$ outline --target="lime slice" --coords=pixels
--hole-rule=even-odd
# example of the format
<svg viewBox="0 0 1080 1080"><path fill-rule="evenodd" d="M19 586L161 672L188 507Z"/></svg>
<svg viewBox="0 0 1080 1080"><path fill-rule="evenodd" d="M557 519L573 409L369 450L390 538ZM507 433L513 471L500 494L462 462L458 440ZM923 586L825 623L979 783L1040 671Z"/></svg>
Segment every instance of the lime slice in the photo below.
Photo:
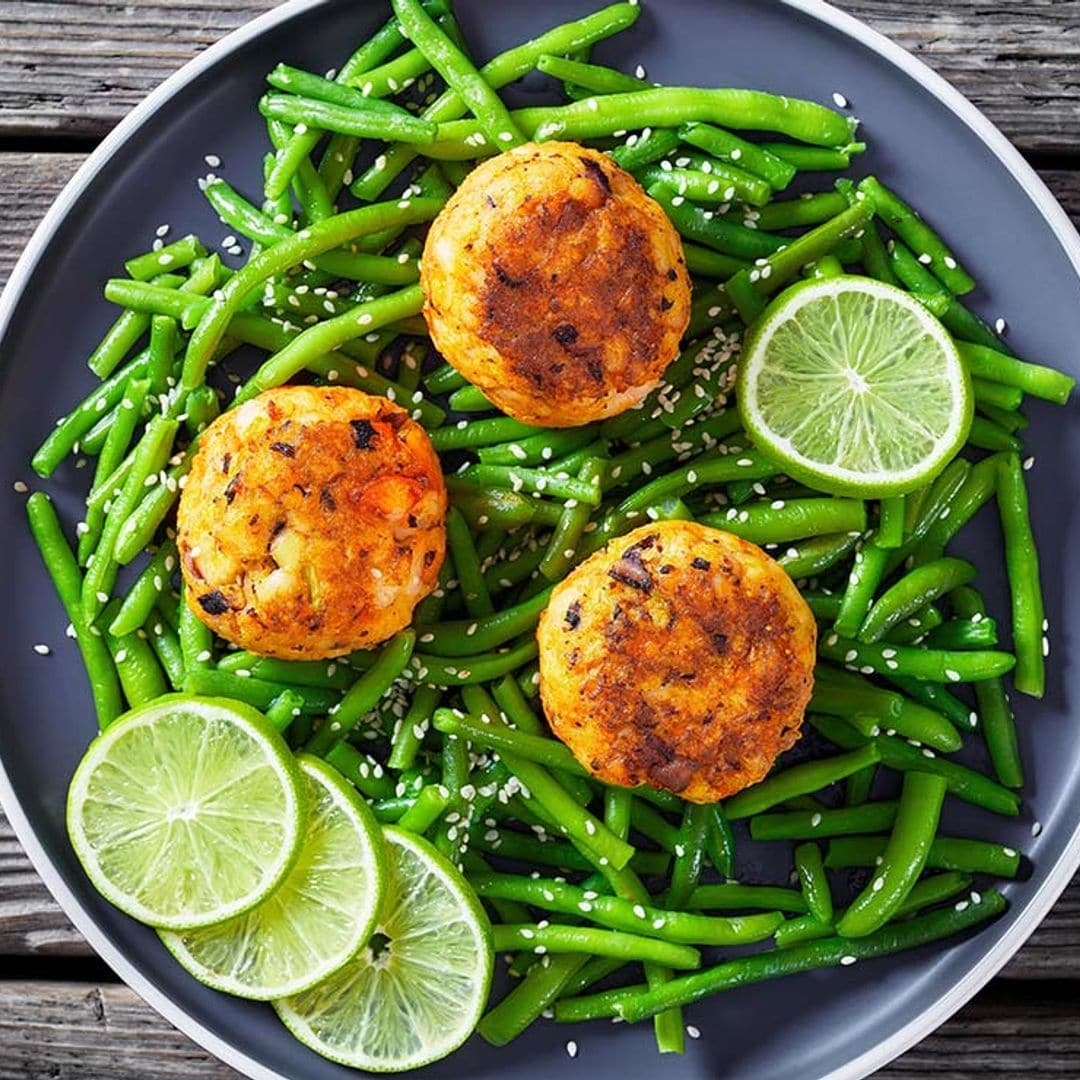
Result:
<svg viewBox="0 0 1080 1080"><path fill-rule="evenodd" d="M462 1044L475 1028L487 999L494 962L490 926L476 897L459 873L429 843L401 829L384 829L388 866L387 888L374 937L358 955L337 973L308 992L274 1002L280 1017L296 1038L319 1054L342 1064L375 1072L397 1072L423 1066L446 1056Z"/></svg>
<svg viewBox="0 0 1080 1080"><path fill-rule="evenodd" d="M245 912L264 900L282 881L296 858L304 828L305 804L300 771L284 742L257 711L235 702L176 694L163 696L119 719L92 742L73 777L68 795L67 824L73 847L92 883L111 902L132 917L161 929L189 929L213 924Z"/></svg>
<svg viewBox="0 0 1080 1080"><path fill-rule="evenodd" d="M970 384L954 343L940 323L911 296L891 286L862 277L843 276L795 285L775 299L748 332L743 346L737 388L740 415L759 449L783 464L790 476L821 490L841 495L876 496L899 494L926 484L956 453L967 439L974 411Z"/></svg>
<svg viewBox="0 0 1080 1080"><path fill-rule="evenodd" d="M295 994L313 986L341 968L370 938L380 906L384 881L383 840L373 814L351 786L336 771L319 760L306 755L297 759L304 774L309 810L300 856L285 881L269 898L248 913L201 930L162 933L163 941L180 963L198 980L214 988L242 997L264 1000Z"/></svg>

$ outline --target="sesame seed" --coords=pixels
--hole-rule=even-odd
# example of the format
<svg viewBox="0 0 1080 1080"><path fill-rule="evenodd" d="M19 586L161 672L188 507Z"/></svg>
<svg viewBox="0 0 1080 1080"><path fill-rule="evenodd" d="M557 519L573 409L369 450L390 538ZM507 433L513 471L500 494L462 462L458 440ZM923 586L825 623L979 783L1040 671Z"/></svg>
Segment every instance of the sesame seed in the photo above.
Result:
<svg viewBox="0 0 1080 1080"><path fill-rule="evenodd" d="M221 166L222 162L219 156L213 154L209 154L204 157L205 164L212 168L217 168Z"/></svg>
<svg viewBox="0 0 1080 1080"><path fill-rule="evenodd" d="M872 891L879 892L884 886L884 878L878 877L873 880L872 886Z"/></svg>
<svg viewBox="0 0 1080 1080"><path fill-rule="evenodd" d="M1042 826L1040 822L1036 821L1031 825L1031 833L1032 837L1036 837L1040 834L1042 830Z"/></svg>
<svg viewBox="0 0 1080 1080"><path fill-rule="evenodd" d="M961 677L959 673L953 669L945 669L945 674L948 680L953 682L957 682L961 681Z"/></svg>
<svg viewBox="0 0 1080 1080"><path fill-rule="evenodd" d="M997 334L1002 335L1007 331L1007 324L1005 319L1000 317L995 321L994 328Z"/></svg>
<svg viewBox="0 0 1080 1080"><path fill-rule="evenodd" d="M665 924L666 920L662 917L658 917L653 919L651 924L652 928L657 929L662 929Z"/></svg>
<svg viewBox="0 0 1080 1080"><path fill-rule="evenodd" d="M848 100L843 94L834 91L832 94L832 99L837 108L843 109L848 107Z"/></svg>
<svg viewBox="0 0 1080 1080"><path fill-rule="evenodd" d="M930 254L923 252L918 257L918 262L924 265L930 265L932 262L932 258Z"/></svg>
<svg viewBox="0 0 1080 1080"><path fill-rule="evenodd" d="M576 1058L578 1051L578 1044L573 1040L569 1040L566 1044L566 1053L571 1059Z"/></svg>
<svg viewBox="0 0 1080 1080"><path fill-rule="evenodd" d="M856 963L856 957L849 955L840 958L840 964L843 966L850 966Z"/></svg>
<svg viewBox="0 0 1080 1080"><path fill-rule="evenodd" d="M1003 847L1002 850L1006 857L1013 858L1017 856L1017 851L1010 847Z"/></svg>
<svg viewBox="0 0 1080 1080"><path fill-rule="evenodd" d="M201 663L207 662L211 659L212 655L209 650L203 650L196 656L196 660Z"/></svg>
<svg viewBox="0 0 1080 1080"><path fill-rule="evenodd" d="M1035 462L1035 457L1032 455L1024 459L1022 463L1022 467L1024 471L1029 471L1034 466Z"/></svg>
<svg viewBox="0 0 1080 1080"><path fill-rule="evenodd" d="M27 484L24 481L18 480L13 483L13 490L20 494L28 492L29 488Z"/></svg>
<svg viewBox="0 0 1080 1080"><path fill-rule="evenodd" d="M858 658L858 654L856 650L850 649L845 653L844 660L845 663L850 663L854 661Z"/></svg>
<svg viewBox="0 0 1080 1080"><path fill-rule="evenodd" d="M814 813L811 818L811 827L815 828L819 826L822 820L822 813Z"/></svg>
<svg viewBox="0 0 1080 1080"><path fill-rule="evenodd" d="M42 656L50 655L52 651L48 645L41 643L33 645L34 652Z"/></svg>

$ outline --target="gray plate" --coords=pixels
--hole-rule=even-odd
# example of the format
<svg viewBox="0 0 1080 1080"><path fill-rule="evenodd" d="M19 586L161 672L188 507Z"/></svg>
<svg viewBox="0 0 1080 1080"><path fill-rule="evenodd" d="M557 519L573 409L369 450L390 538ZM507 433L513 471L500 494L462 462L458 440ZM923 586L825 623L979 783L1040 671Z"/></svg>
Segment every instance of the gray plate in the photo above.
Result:
<svg viewBox="0 0 1080 1080"><path fill-rule="evenodd" d="M386 14L384 3L292 0L227 38L166 82L107 139L59 198L14 273L0 307L0 518L5 554L0 572L6 617L0 624L0 797L20 839L69 916L111 966L154 1007L208 1049L250 1076L324 1080L350 1074L312 1055L289 1037L269 1010L203 989L181 971L150 931L114 911L85 880L65 837L63 809L67 781L94 728L79 659L27 531L12 480L31 479L25 462L52 421L91 387L83 361L112 316L99 291L124 258L148 247L159 222L217 239L223 232L194 187L208 153L223 158L221 171L242 189L257 190L264 137L254 106L264 72L281 59L319 70L332 66ZM863 1075L897 1055L946 1019L1002 966L1051 906L1080 861L1080 725L1067 706L1064 686L1079 601L1076 590L1080 528L1073 512L1080 472L1080 431L1066 412L1032 402L1029 445L1041 462L1030 475L1054 644L1049 693L1044 701L1017 700L1021 740L1030 779L1021 820L1004 821L962 805L949 806L948 833L998 838L1031 856L1030 879L1005 888L1013 907L1004 919L960 944L753 987L698 1005L687 1015L704 1033L681 1060L657 1059L649 1025L560 1029L544 1023L509 1049L495 1051L476 1040L429 1075L539 1078L568 1066L607 1076L801 1078ZM1080 339L1080 242L1064 214L1015 151L970 104L922 65L859 23L816 0L664 0L653 4L633 30L597 52L603 61L646 66L651 77L664 82L754 86L828 102L835 90L848 97L873 148L857 169L877 172L940 225L982 285L974 303L986 317L1008 317L1011 341L1026 355L1080 371L1074 344ZM531 5L459 0L457 7L476 56L484 57L545 27L598 6L588 0L555 0ZM999 615L1006 612L997 532L992 513L984 514L968 543L984 567L981 582ZM48 486L72 521L87 477L66 466ZM756 845L742 845L739 872L748 879L769 869ZM570 1066L563 1045L572 1036L580 1044L580 1060ZM52 644L56 655L40 659L30 649L37 641ZM540 87L531 80L518 95L535 99ZM1035 819L1044 826L1037 841L1030 834Z"/></svg>

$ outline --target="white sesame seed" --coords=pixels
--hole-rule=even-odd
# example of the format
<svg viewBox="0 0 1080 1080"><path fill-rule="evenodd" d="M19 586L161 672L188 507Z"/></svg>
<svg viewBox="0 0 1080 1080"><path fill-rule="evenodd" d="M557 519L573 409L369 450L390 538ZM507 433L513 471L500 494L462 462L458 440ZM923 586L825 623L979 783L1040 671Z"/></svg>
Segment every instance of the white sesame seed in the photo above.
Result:
<svg viewBox="0 0 1080 1080"><path fill-rule="evenodd" d="M212 655L209 650L203 650L196 656L196 660L201 663L207 662L211 659Z"/></svg>
<svg viewBox="0 0 1080 1080"><path fill-rule="evenodd" d="M1036 821L1031 825L1031 836L1036 837L1042 832L1042 826L1040 822Z"/></svg>
<svg viewBox="0 0 1080 1080"><path fill-rule="evenodd" d="M848 107L848 100L843 94L834 91L832 94L832 99L837 108L843 109Z"/></svg>
<svg viewBox="0 0 1080 1080"><path fill-rule="evenodd" d="M566 1053L571 1059L576 1058L578 1051L578 1046L575 1040L569 1040L566 1044Z"/></svg>
<svg viewBox="0 0 1080 1080"><path fill-rule="evenodd" d="M811 827L816 828L821 824L822 818L822 814L817 812L812 815L811 820Z"/></svg>
<svg viewBox="0 0 1080 1080"><path fill-rule="evenodd" d="M48 645L41 643L33 645L34 652L42 656L50 655L52 651Z"/></svg>
<svg viewBox="0 0 1080 1080"><path fill-rule="evenodd" d="M872 892L879 892L884 886L884 877L876 877L872 884Z"/></svg>
<svg viewBox="0 0 1080 1080"><path fill-rule="evenodd" d="M1007 330L1007 324L1005 319L1000 317L995 321L994 328L998 335L1003 335Z"/></svg>
<svg viewBox="0 0 1080 1080"><path fill-rule="evenodd" d="M849 955L840 958L840 964L843 966L850 966L856 963L856 957Z"/></svg>
<svg viewBox="0 0 1080 1080"><path fill-rule="evenodd" d="M29 491L29 487L24 481L18 480L13 483L13 490L18 493L22 494Z"/></svg>
<svg viewBox="0 0 1080 1080"><path fill-rule="evenodd" d="M924 265L930 265L932 262L932 258L930 254L923 252L918 257L918 262Z"/></svg>

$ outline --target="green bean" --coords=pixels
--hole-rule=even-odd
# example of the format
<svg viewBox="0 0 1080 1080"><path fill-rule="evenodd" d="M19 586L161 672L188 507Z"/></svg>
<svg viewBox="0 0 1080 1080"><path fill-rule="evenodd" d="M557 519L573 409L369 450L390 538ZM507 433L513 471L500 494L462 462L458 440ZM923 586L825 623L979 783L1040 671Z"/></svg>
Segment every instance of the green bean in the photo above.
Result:
<svg viewBox="0 0 1080 1080"><path fill-rule="evenodd" d="M698 520L703 524L729 532L758 544L781 543L844 531L863 531L866 526L866 508L863 502L849 499L811 498L756 503L740 509L733 508L724 512L705 515Z"/></svg>
<svg viewBox="0 0 1080 1080"><path fill-rule="evenodd" d="M679 147L681 139L678 131L662 128L654 129L646 128L628 137L625 143L614 148L610 153L613 160L623 169L630 172L664 158Z"/></svg>
<svg viewBox="0 0 1080 1080"><path fill-rule="evenodd" d="M891 828L896 817L897 805L896 801L882 801L835 809L823 809L815 811L791 811L758 815L750 819L750 836L756 840L806 840L824 837L883 832Z"/></svg>
<svg viewBox="0 0 1080 1080"><path fill-rule="evenodd" d="M822 192L770 204L757 211L753 219L758 228L772 231L821 224L835 217L847 208L848 203L839 192Z"/></svg>
<svg viewBox="0 0 1080 1080"><path fill-rule="evenodd" d="M536 924L512 925L497 924L492 927L494 944L496 952L525 950L552 953L580 953L616 957L629 961L652 962L683 970L700 967L700 956L696 949L627 933L589 928L554 925L543 927Z"/></svg>
<svg viewBox="0 0 1080 1080"><path fill-rule="evenodd" d="M133 708L156 699L169 692L165 674L150 644L135 631L120 637L105 629L103 636L117 672L123 692L129 706ZM114 618L119 606L115 600L104 609L103 616L108 620Z"/></svg>
<svg viewBox="0 0 1080 1080"><path fill-rule="evenodd" d="M499 417L490 419L467 422L463 421L456 425L443 428L431 435L433 447L440 453L455 450L481 448L497 448L502 444L543 434L543 429L521 423L508 417ZM513 464L515 459L511 456L504 464Z"/></svg>
<svg viewBox="0 0 1080 1080"><path fill-rule="evenodd" d="M870 643L840 638L835 634L829 634L819 645L819 654L827 659L886 675L893 672L906 676L940 682L966 682L998 676L1012 670L1016 661L1012 654L990 650L968 651L949 651L883 643Z"/></svg>
<svg viewBox="0 0 1080 1080"><path fill-rule="evenodd" d="M554 582L564 577L570 570L577 556L577 550L591 516L591 508L582 502L564 508L562 516L552 535L545 555L539 566L541 574L548 580ZM590 458L582 466L576 478L581 482L592 487L602 483L607 462L597 458Z"/></svg>
<svg viewBox="0 0 1080 1080"><path fill-rule="evenodd" d="M699 460L653 480L626 497L616 508L616 513L624 514L630 511L642 511L671 497L679 497L700 486L721 484L743 479L750 480L766 479L776 473L776 466L755 451L748 450L739 453Z"/></svg>
<svg viewBox="0 0 1080 1080"><path fill-rule="evenodd" d="M149 380L133 379L127 385L95 467L94 485L108 484L113 473L126 461L133 464L133 458L128 458L128 450L135 431L140 421L150 386ZM99 541L106 516L104 504L92 505L88 502L83 523L77 526L78 542L77 550L79 564L86 566ZM119 494L123 484L122 480L105 488L111 498Z"/></svg>
<svg viewBox="0 0 1080 1080"><path fill-rule="evenodd" d="M910 538L901 551L902 555L913 549L915 562L925 562L940 556L955 535L998 490L1001 457L993 455L979 462L972 468L950 504L931 520L922 538L916 542L917 534Z"/></svg>
<svg viewBox="0 0 1080 1080"><path fill-rule="evenodd" d="M418 0L393 0L394 9L405 32L464 104L477 118L481 130L491 145L507 149L525 142L525 138L497 94L460 48L445 34L424 10ZM400 141L417 142L403 137Z"/></svg>
<svg viewBox="0 0 1080 1080"><path fill-rule="evenodd" d="M997 890L987 890L960 911L952 907L922 915L908 921L890 924L864 938L855 939L833 938L810 942L782 950L762 953L725 962L694 975L679 977L654 990L640 985L580 998L560 1000L556 1005L556 1021L571 1022L615 1016L633 1024L675 1005L685 1006L717 992L799 972L851 962L846 958L865 959L892 954L962 932L1003 913L1008 904Z"/></svg>
<svg viewBox="0 0 1080 1080"><path fill-rule="evenodd" d="M1024 362L985 345L960 340L958 347L966 366L973 377L1020 390L1024 393L1059 404L1065 404L1068 400L1076 380L1051 368Z"/></svg>
<svg viewBox="0 0 1080 1080"><path fill-rule="evenodd" d="M270 705L265 712L266 720L280 733L285 734L302 710L303 700L302 696L295 691L288 690L279 695Z"/></svg>
<svg viewBox="0 0 1080 1080"><path fill-rule="evenodd" d="M989 451L1019 451L1022 446L1021 441L999 425L986 417L976 414L972 420L968 435L968 443L977 448Z"/></svg>
<svg viewBox="0 0 1080 1080"><path fill-rule="evenodd" d="M417 625L419 640L433 655L443 657L462 657L492 650L534 628L550 597L550 590L546 589L532 598L488 616L425 626Z"/></svg>
<svg viewBox="0 0 1080 1080"><path fill-rule="evenodd" d="M115 551L121 528L135 509L148 481L153 482L169 456L178 426L176 421L159 416L152 419L134 452L133 463L120 493L113 502L106 516L100 541L83 583L83 605L89 620L93 620L107 601L109 592L115 583L118 567Z"/></svg>
<svg viewBox="0 0 1080 1080"><path fill-rule="evenodd" d="M912 888L907 897L893 915L894 920L910 916L927 907L941 902L969 889L973 880L970 875L953 872L945 872L917 882ZM787 921L779 928L774 936L777 947L783 949L801 942L830 936L835 932L832 924L823 923L808 915Z"/></svg>
<svg viewBox="0 0 1080 1080"><path fill-rule="evenodd" d="M879 524L875 540L879 546L888 549L899 548L903 542L904 534L905 502L903 495L898 497L883 498L880 503Z"/></svg>
<svg viewBox="0 0 1080 1080"><path fill-rule="evenodd" d="M372 284L403 285L415 282L418 276L417 262L406 248L396 256L372 254L361 250L354 244L325 252L311 261L318 269L334 276ZM292 229L258 210L244 199L223 180L217 178L203 188L203 192L223 222L265 247L271 247L284 240L297 235ZM285 302L296 315L325 317L328 306L338 309L347 308L323 298L314 303L287 291ZM115 302L138 303L139 295L131 286L121 287L122 283L110 282L106 293L111 289ZM191 316L201 308L191 303L184 318L185 328L197 323ZM146 298L166 302L159 292L151 293L144 290ZM172 302L173 308L179 306L180 301L174 298ZM314 220L324 220L328 215L324 214Z"/></svg>
<svg viewBox="0 0 1080 1080"><path fill-rule="evenodd" d="M83 585L77 562L64 536L61 524L51 501L44 493L34 492L27 501L27 514L30 528L47 570L74 631L76 642L81 652L89 681L99 726L102 730L123 712L120 683L114 663L104 640L85 613L81 598Z"/></svg>
<svg viewBox="0 0 1080 1080"><path fill-rule="evenodd" d="M188 266L196 259L207 256L207 252L197 236L189 234L156 250L150 251L125 262L125 269L129 276L138 281L146 281L167 270L173 272Z"/></svg>
<svg viewBox="0 0 1080 1080"><path fill-rule="evenodd" d="M755 143L740 138L720 128L702 123L689 123L681 126L678 133L682 141L699 148L726 163L734 164L765 181L775 190L782 190L788 186L796 173L794 166Z"/></svg>
<svg viewBox="0 0 1080 1080"><path fill-rule="evenodd" d="M867 225L861 241L861 260L864 270L869 276L888 284L900 287L901 283L893 269L892 262L876 225L872 222Z"/></svg>
<svg viewBox="0 0 1080 1080"><path fill-rule="evenodd" d="M456 412L484 412L492 410L496 407L479 388L468 383L467 385L453 392L448 399L448 403L451 409Z"/></svg>
<svg viewBox="0 0 1080 1080"><path fill-rule="evenodd" d="M450 393L467 385L467 380L458 370L448 363L443 363L424 378L424 385L429 392L436 395Z"/></svg>
<svg viewBox="0 0 1080 1080"><path fill-rule="evenodd" d="M577 141L601 138L629 128L668 127L694 122L704 122L738 130L778 132L805 142L829 147L844 144L851 134L847 119L817 103L776 96L755 90L664 87L594 97L563 106L526 108L510 114L526 136L541 141L554 138ZM479 128L468 121L440 125L438 141L433 148L421 147L423 153L462 155L465 139ZM478 154L475 144L468 147L470 157Z"/></svg>
<svg viewBox="0 0 1080 1080"><path fill-rule="evenodd" d="M982 873L1001 878L1016 878L1020 864L1020 855L1012 848L990 842L938 836L932 840L925 864L927 868L976 874ZM878 865L877 860L885 855L888 841L883 837L844 837L830 841L825 864L831 869L840 869Z"/></svg>
<svg viewBox="0 0 1080 1080"><path fill-rule="evenodd" d="M661 184L673 189L678 196L700 204L728 204L735 199L755 207L764 207L771 197L773 191L766 182L744 170L718 162L708 173L699 169L665 168L661 165L646 166L636 174L636 178L646 188L656 184Z"/></svg>
<svg viewBox="0 0 1080 1080"><path fill-rule="evenodd" d="M284 661L243 652L229 653L218 665L219 669L274 682L280 682L295 686L344 691L352 686L356 676L355 670L345 663L318 661Z"/></svg>
<svg viewBox="0 0 1080 1080"><path fill-rule="evenodd" d="M1028 512L1028 498L1019 455L1011 454L1000 460L998 468L998 501L1010 590L1016 668L1013 681L1017 690L1036 697L1043 697L1045 683L1045 657L1049 651L1039 569L1038 555Z"/></svg>
<svg viewBox="0 0 1080 1080"><path fill-rule="evenodd" d="M900 734L904 737L947 753L961 749L962 740L952 724L938 712L915 701L910 701L898 694L872 686L859 676L847 672L835 671L822 665L817 670L817 679L809 708L813 710L852 719L858 717Z"/></svg>
<svg viewBox="0 0 1080 1080"><path fill-rule="evenodd" d="M763 940L773 932L780 920L776 913L728 918L707 917L677 910L636 903L619 897L600 895L594 890L553 880L505 874L485 874L468 878L480 898L494 897L511 900L543 910L578 916L604 927L678 944L717 945L734 945Z"/></svg>
<svg viewBox="0 0 1080 1080"><path fill-rule="evenodd" d="M536 657L537 649L535 641L527 640L504 652L489 653L453 659L453 664L446 658L417 653L412 661L418 678L434 685L447 687L479 684L489 682L520 668Z"/></svg>
<svg viewBox="0 0 1080 1080"><path fill-rule="evenodd" d="M415 642L415 633L409 629L401 632L384 645L374 666L359 679L341 700L332 717L327 717L304 749L317 756L324 756L338 743L342 742L353 728L372 710L406 668L409 662Z"/></svg>
<svg viewBox="0 0 1080 1080"><path fill-rule="evenodd" d="M555 867L560 869L592 872L595 868L590 860L571 844L540 840L533 836L504 830L499 833L498 838L488 839L484 832L474 836L471 843L474 848L523 863ZM628 864L639 873L647 875L662 875L666 873L671 861L670 856L665 852L637 851Z"/></svg>
<svg viewBox="0 0 1080 1080"><path fill-rule="evenodd" d="M88 365L99 378L106 378L120 365L131 350L143 337L150 325L149 315L126 309L114 323L89 358Z"/></svg>
<svg viewBox="0 0 1080 1080"><path fill-rule="evenodd" d="M925 606L959 586L969 583L976 575L975 567L967 561L955 558L942 558L913 569L885 592L872 606L857 633L858 641L866 643L877 642L902 620L914 614Z"/></svg>
<svg viewBox="0 0 1080 1080"><path fill-rule="evenodd" d="M870 744L850 753L823 760L795 765L737 794L725 802L724 811L729 821L756 815L797 795L809 793L836 782L867 765L875 764L881 759L875 745Z"/></svg>
<svg viewBox="0 0 1080 1080"><path fill-rule="evenodd" d="M354 339L359 331L379 329L407 314L419 311L424 301L419 285L415 285L367 302L340 316L309 327L294 338L281 350L264 362L256 372L240 389L236 396L237 403L248 400L265 390L282 385L308 366L312 360Z"/></svg>
<svg viewBox="0 0 1080 1080"><path fill-rule="evenodd" d="M668 852L673 854L680 843L680 831L654 809L640 801L635 801L631 808L631 824L633 829Z"/></svg>
<svg viewBox="0 0 1080 1080"><path fill-rule="evenodd" d="M868 740L843 721L815 714L808 714L807 719L811 725L828 739L842 748L850 750L865 745L873 745L877 748L883 765L901 772L916 771L933 773L944 778L950 792L965 801L1006 816L1017 816L1021 802L1016 794L980 773L951 761L940 758L932 750L912 746L905 741L887 736L878 736Z"/></svg>
<svg viewBox="0 0 1080 1080"><path fill-rule="evenodd" d="M976 701L984 739L998 780L1007 787L1018 788L1023 787L1024 777L1013 716L1002 679L980 681L975 686ZM955 590L951 598L954 611L970 619L985 619L986 607L981 596L971 588Z"/></svg>
<svg viewBox="0 0 1080 1080"><path fill-rule="evenodd" d="M990 406L995 408L994 416L1000 411L1009 411L1018 409L1023 403L1023 392L1019 387L1011 386L981 378L977 376L973 376L971 381L973 394L977 406Z"/></svg>
<svg viewBox="0 0 1080 1080"><path fill-rule="evenodd" d="M357 238L391 226L415 224L432 219L441 207L439 200L404 199L397 203L381 203L342 213L313 224L261 253L223 285L191 336L184 362L183 385L190 390L201 383L211 355L224 335L229 323L250 293L271 276Z"/></svg>
<svg viewBox="0 0 1080 1080"><path fill-rule="evenodd" d="M751 265L748 261L700 246L684 240L683 249L687 268L691 274L720 279L726 279L741 270L748 270Z"/></svg>
<svg viewBox="0 0 1080 1080"><path fill-rule="evenodd" d="M666 182L658 183L654 182L647 189L650 196L659 203L682 236L728 256L749 260L771 255L785 244L784 238L735 224L687 202Z"/></svg>
<svg viewBox="0 0 1080 1080"><path fill-rule="evenodd" d="M822 573L841 561L855 549L859 537L850 533L844 533L813 538L787 549L776 561L795 580L811 577Z"/></svg>
<svg viewBox="0 0 1080 1080"><path fill-rule="evenodd" d="M652 85L643 79L628 75L611 68L548 54L539 57L536 63L536 69L564 82L572 84L587 92L603 94L633 92L648 88Z"/></svg>
<svg viewBox="0 0 1080 1080"><path fill-rule="evenodd" d="M431 718L440 701L441 695L434 687L421 686L416 689L408 710L393 734L391 750L387 763L390 769L403 770L412 767L422 744L424 735L430 726Z"/></svg>
<svg viewBox="0 0 1080 1080"><path fill-rule="evenodd" d="M557 26L532 40L496 56L480 70L480 74L491 88L496 90L522 77L533 69L539 57L546 53L567 54L605 38L632 24L640 13L640 8L631 3L616 3L576 21ZM377 199L417 154L409 145L399 144L389 148L353 185L353 194L364 200ZM422 113L424 119L443 122L463 116L470 110L453 89L449 89Z"/></svg>
<svg viewBox="0 0 1080 1080"><path fill-rule="evenodd" d="M169 387L169 381L173 376L174 363L180 346L176 320L162 316L154 316L151 320L151 329L149 349L150 357L148 376L151 391L159 396L165 394Z"/></svg>
<svg viewBox="0 0 1080 1080"><path fill-rule="evenodd" d="M974 622L968 619L953 619L932 630L926 637L925 642L929 647L936 648L959 649L995 647L999 641L995 619L985 618Z"/></svg>
<svg viewBox="0 0 1080 1080"><path fill-rule="evenodd" d="M154 611L144 627L148 639L166 675L173 690L182 689L184 678L184 662L179 639L175 631L167 622L159 611Z"/></svg>
<svg viewBox="0 0 1080 1080"><path fill-rule="evenodd" d="M511 530L530 524L555 526L559 520L563 509L560 505L541 499L527 498L508 489L494 488L485 490L468 481L463 481L456 475L447 478L447 487L451 496L451 502L467 519L471 528L477 531L490 530Z"/></svg>
<svg viewBox="0 0 1080 1080"><path fill-rule="evenodd" d="M920 218L917 212L871 175L859 182L858 188L872 205L876 214L914 251L919 253L919 259L955 296L963 295L975 288L975 282L958 263L955 257L940 236Z"/></svg>
<svg viewBox="0 0 1080 1080"><path fill-rule="evenodd" d="M859 238L871 218L871 210L860 202L844 210L828 220L786 244L783 248L768 256L765 265L750 270L750 279L766 294L773 293L798 276L803 267L835 251L842 242L852 237Z"/></svg>
<svg viewBox="0 0 1080 1080"><path fill-rule="evenodd" d="M850 143L846 146L826 148L774 142L763 142L758 145L765 151L794 166L799 172L814 171L843 171L849 167L851 156L865 151L865 143Z"/></svg>
<svg viewBox="0 0 1080 1080"><path fill-rule="evenodd" d="M753 886L730 882L728 883L699 885L690 894L684 906L691 910L733 910L756 909L782 912L803 913L807 911L806 901L800 893L790 889L768 886Z"/></svg>
<svg viewBox="0 0 1080 1080"><path fill-rule="evenodd" d="M437 785L427 785L420 792L411 806L396 823L402 828L421 835L427 832L445 811L449 801L448 795Z"/></svg>
<svg viewBox="0 0 1080 1080"><path fill-rule="evenodd" d="M588 772L562 743L555 739L526 731L519 731L498 722L489 722L486 718L466 715L458 716L453 709L437 709L434 714L434 727L439 731L497 751L501 754L508 753L559 771L586 777Z"/></svg>
<svg viewBox="0 0 1080 1080"><path fill-rule="evenodd" d="M455 507L451 507L447 517L447 540L449 552L458 578L466 610L470 618L463 627L452 623L447 633L437 633L432 629L424 635L427 640L436 644L435 653L439 655L470 655L496 647L513 637L518 632L505 626L506 616L494 616L494 608L484 580L479 559L465 519ZM475 627L470 635L469 628L477 626L472 620L485 619L485 630L489 631L479 641L461 640L458 635L470 638L477 632ZM529 626L528 620L522 626L522 631Z"/></svg>
<svg viewBox="0 0 1080 1080"><path fill-rule="evenodd" d="M416 144L424 144L434 141L437 131L435 126L397 107L365 97L360 92L328 82L326 86L337 86L336 93L363 104L349 104L333 103L308 96L267 93L258 102L259 111L264 117L294 125L311 123L319 129L362 138L393 140L403 139Z"/></svg>
<svg viewBox="0 0 1080 1080"><path fill-rule="evenodd" d="M517 1037L549 1007L555 1002L572 980L588 962L588 957L575 953L552 956L550 963L534 965L524 980L483 1017L477 1028L478 1034L493 1046L504 1046Z"/></svg>
<svg viewBox="0 0 1080 1080"><path fill-rule="evenodd" d="M613 787L606 787L603 792L604 810L604 823L613 834L624 840L628 839L630 829L633 800L632 794L628 789Z"/></svg>
<svg viewBox="0 0 1080 1080"><path fill-rule="evenodd" d="M381 765L372 758L358 750L347 742L338 742L325 756L325 760L346 778L368 799L386 799L394 795L394 783L384 772Z"/></svg>
<svg viewBox="0 0 1080 1080"><path fill-rule="evenodd" d="M120 637L133 633L145 623L155 606L161 593L170 586L172 575L177 565L176 544L167 539L161 545L147 566L128 591L121 606L109 626L110 634Z"/></svg>
<svg viewBox="0 0 1080 1080"><path fill-rule="evenodd" d="M298 688L254 678L244 678L232 673L203 665L189 666L185 665L184 691L190 694L234 698L263 711L283 692L290 689L300 692L304 702L303 710L306 715L316 715L325 712L336 704L340 697L336 692L309 688Z"/></svg>
<svg viewBox="0 0 1080 1080"><path fill-rule="evenodd" d="M977 717L965 703L939 684L920 681L897 676L889 671L885 676L903 691L906 696L923 705L943 715L962 731L968 731L977 726ZM983 685L994 680L983 680L975 684L976 696Z"/></svg>
<svg viewBox="0 0 1080 1080"><path fill-rule="evenodd" d="M978 400L976 406L979 413L1011 435L1024 430L1030 425L1026 416L1018 411L998 407Z"/></svg>
<svg viewBox="0 0 1080 1080"><path fill-rule="evenodd" d="M600 501L599 483L583 481L576 478L564 477L534 469L478 464L470 466L457 477L459 481L476 485L512 489L515 493L520 490L566 500L572 499L590 506L598 506Z"/></svg>
<svg viewBox="0 0 1080 1080"><path fill-rule="evenodd" d="M927 773L909 772L905 774L895 823L882 855L882 861L871 882L853 901L837 924L836 931L842 937L863 937L880 928L892 917L908 895L926 864L938 825L941 808L946 792L946 783L942 777Z"/></svg>
<svg viewBox="0 0 1080 1080"><path fill-rule="evenodd" d="M831 923L833 916L833 902L825 872L820 849L817 844L811 842L797 846L794 853L795 865L799 878L809 914L823 923Z"/></svg>

